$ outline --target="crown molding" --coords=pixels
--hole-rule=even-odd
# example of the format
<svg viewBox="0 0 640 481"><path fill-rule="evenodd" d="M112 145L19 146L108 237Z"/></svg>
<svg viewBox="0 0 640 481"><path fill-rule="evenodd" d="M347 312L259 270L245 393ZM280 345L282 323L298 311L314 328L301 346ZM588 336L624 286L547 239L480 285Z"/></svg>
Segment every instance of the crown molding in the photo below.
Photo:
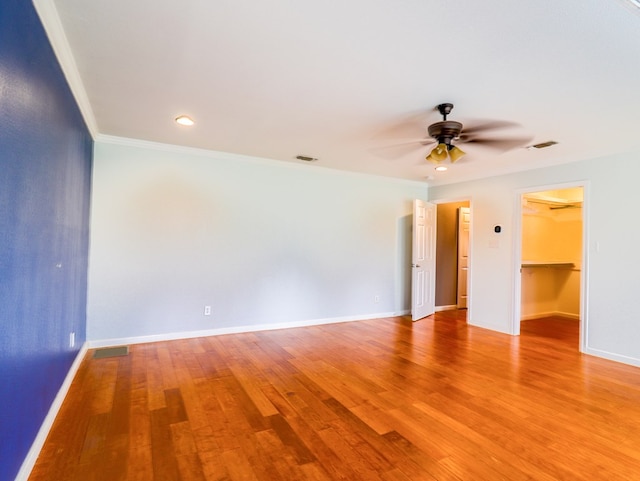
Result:
<svg viewBox="0 0 640 481"><path fill-rule="evenodd" d="M51 45L72 93L77 103L86 125L93 139L95 139L98 133L97 124L85 89L61 21L53 0L33 0L33 4L47 35Z"/></svg>

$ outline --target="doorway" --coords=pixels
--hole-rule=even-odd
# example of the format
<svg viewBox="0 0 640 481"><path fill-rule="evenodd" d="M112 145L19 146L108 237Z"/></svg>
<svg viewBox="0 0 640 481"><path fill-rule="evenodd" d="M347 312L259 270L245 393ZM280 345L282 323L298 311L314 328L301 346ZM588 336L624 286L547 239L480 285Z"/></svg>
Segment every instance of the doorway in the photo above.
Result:
<svg viewBox="0 0 640 481"><path fill-rule="evenodd" d="M452 310L469 308L470 303L469 292L469 274L470 264L468 254L470 250L470 200L461 200L459 201L437 202L436 256L436 268L435 299L436 311Z"/></svg>
<svg viewBox="0 0 640 481"><path fill-rule="evenodd" d="M540 190L520 193L519 202L520 207L519 248L519 274L515 277L520 281L517 290L518 298L514 334L520 333L522 323L544 320L552 332L554 328L565 329L573 320L579 331L583 331L582 322L585 270L584 234L585 230L583 209L584 199L584 185L560 186ZM579 347L583 351L582 337Z"/></svg>

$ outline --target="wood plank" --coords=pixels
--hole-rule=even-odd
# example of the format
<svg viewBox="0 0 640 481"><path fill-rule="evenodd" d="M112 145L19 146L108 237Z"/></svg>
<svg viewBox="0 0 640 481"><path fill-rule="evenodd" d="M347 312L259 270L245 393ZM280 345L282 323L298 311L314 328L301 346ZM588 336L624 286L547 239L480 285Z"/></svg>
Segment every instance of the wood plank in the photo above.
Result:
<svg viewBox="0 0 640 481"><path fill-rule="evenodd" d="M160 481L173 481L180 480L178 464L176 457L176 452L173 443L172 435L167 408L161 408L151 412L151 436L152 442L151 446L153 473L153 479Z"/></svg>

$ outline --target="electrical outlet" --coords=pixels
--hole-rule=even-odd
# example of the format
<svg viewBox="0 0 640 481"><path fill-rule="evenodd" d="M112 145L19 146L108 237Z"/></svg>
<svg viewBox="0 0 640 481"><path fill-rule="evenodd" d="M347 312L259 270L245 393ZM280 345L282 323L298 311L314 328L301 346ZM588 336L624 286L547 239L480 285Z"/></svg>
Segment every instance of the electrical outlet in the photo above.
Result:
<svg viewBox="0 0 640 481"><path fill-rule="evenodd" d="M204 306L204 315L207 316L211 315L211 306Z"/></svg>
<svg viewBox="0 0 640 481"><path fill-rule="evenodd" d="M70 348L74 348L75 346L75 332L71 332L69 336L69 346Z"/></svg>

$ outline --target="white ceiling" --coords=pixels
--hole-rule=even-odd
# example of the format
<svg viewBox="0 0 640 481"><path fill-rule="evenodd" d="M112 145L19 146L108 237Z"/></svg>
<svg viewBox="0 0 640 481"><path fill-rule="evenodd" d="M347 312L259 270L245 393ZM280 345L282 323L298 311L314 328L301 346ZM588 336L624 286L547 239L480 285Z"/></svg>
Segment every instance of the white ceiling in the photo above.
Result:
<svg viewBox="0 0 640 481"><path fill-rule="evenodd" d="M604 153L640 149L640 10L626 0L540 0L528 3L509 0L315 0L34 0L81 106L96 136L109 135L289 161L301 154L321 159L312 165L417 180L435 185L600 156ZM520 123L520 128L501 129L495 136L530 136L530 144L554 139L560 144L542 151L519 148L501 154L472 144L459 146L469 153L445 173L436 173L424 159L430 148L416 143L410 153L381 147L426 138L426 126L441 119L433 107L445 101L456 105L449 119L472 125L489 119ZM172 119L184 112L198 122L193 128L178 127Z"/></svg>

